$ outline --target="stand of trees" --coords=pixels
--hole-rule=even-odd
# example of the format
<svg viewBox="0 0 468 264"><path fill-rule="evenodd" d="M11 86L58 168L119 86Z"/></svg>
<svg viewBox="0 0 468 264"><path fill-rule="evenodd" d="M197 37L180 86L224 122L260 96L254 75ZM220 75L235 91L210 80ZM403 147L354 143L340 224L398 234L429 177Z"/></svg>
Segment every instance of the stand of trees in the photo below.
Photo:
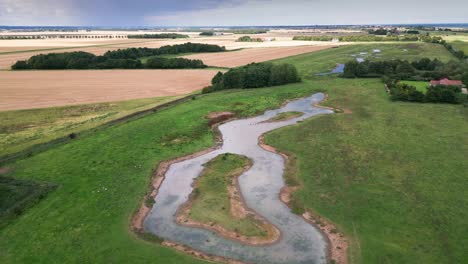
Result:
<svg viewBox="0 0 468 264"><path fill-rule="evenodd" d="M468 74L468 64L455 61L444 63L436 59L432 60L428 58L424 58L420 60L411 62L403 60L377 61L367 61L360 63L354 60L346 63L342 77L349 78L369 78L386 76L395 79L399 79L419 81L427 81L433 79L440 79L446 77L453 79L464 80Z"/></svg>
<svg viewBox="0 0 468 264"><path fill-rule="evenodd" d="M200 60L193 60L182 58L167 58L157 57L153 57L148 59L146 63L144 65L145 68L152 69L177 69L198 68L206 68L207 66Z"/></svg>
<svg viewBox="0 0 468 264"><path fill-rule="evenodd" d="M206 31L202 32L198 35L203 36L214 36L215 34L215 32L213 31Z"/></svg>
<svg viewBox="0 0 468 264"><path fill-rule="evenodd" d="M42 54L34 56L26 61L18 61L12 66L12 70L38 69L114 69L118 68L123 69L155 68L159 67L163 69L170 68L205 68L206 66L199 60L191 60L179 58L151 58L144 64L138 59L146 57L152 57L169 54L209 52L218 52L225 51L225 48L215 45L187 43L179 45L165 46L156 49L144 48L132 48L107 52L102 56L97 56L93 54L85 52L76 52L58 53Z"/></svg>
<svg viewBox="0 0 468 264"><path fill-rule="evenodd" d="M252 38L249 36L241 36L243 37L239 37L236 41L237 42L262 42L264 41L260 38Z"/></svg>
<svg viewBox="0 0 468 264"><path fill-rule="evenodd" d="M466 104L468 97L467 95L461 93L461 88L454 86L430 86L425 94L422 92L417 90L416 87L407 84L401 83L397 80L387 79L385 82L390 92L391 99L395 101L403 101L425 103L448 103L455 104L462 103Z"/></svg>
<svg viewBox="0 0 468 264"><path fill-rule="evenodd" d="M189 36L188 35L173 33L163 33L159 34L144 34L132 35L128 35L128 38L131 39L170 39L185 38L189 38Z"/></svg>
<svg viewBox="0 0 468 264"><path fill-rule="evenodd" d="M296 83L301 81L296 68L290 64L255 63L253 63L245 66L232 69L225 73L224 74L220 72L212 79L212 85L203 89L203 93L207 93L221 90L242 88L240 89L267 87L282 85L292 83Z"/></svg>

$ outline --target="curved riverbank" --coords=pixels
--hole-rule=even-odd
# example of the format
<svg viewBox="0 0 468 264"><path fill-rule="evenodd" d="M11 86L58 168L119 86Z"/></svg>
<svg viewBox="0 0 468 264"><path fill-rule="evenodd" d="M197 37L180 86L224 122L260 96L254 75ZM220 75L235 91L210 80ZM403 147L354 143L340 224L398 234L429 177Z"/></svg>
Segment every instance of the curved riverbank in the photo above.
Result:
<svg viewBox="0 0 468 264"><path fill-rule="evenodd" d="M167 179L163 182L156 180L159 184L155 190L167 184L162 192L153 191L151 197L156 197L156 203L150 212L144 212L149 217L136 217L140 223L139 227L170 241L174 241L173 245L187 244L182 248L191 248L207 256L215 254L223 258L236 259L247 262L264 263L299 263L308 260L317 263L326 263L326 237L301 217L291 214L289 208L279 199L280 191L284 185L282 172L284 168L284 159L280 155L261 149L258 145L258 137L267 132L283 126L293 124L319 114L330 114L334 112L311 106L325 99L323 94L317 94L310 97L291 102L282 108L277 110L268 111L263 115L258 117L226 123L220 126L220 131L224 139L222 147L212 149L170 162L173 165L163 166L158 171ZM255 163L252 169L240 177L239 185L247 203L258 213L278 226L285 235L279 242L273 245L253 248L237 243L229 242L209 232L192 228L186 228L174 224L172 215L188 199L186 191L191 191L190 183L200 174L200 166L217 155L228 152L240 154L251 154ZM271 118L279 113L293 110L304 112L304 116L286 121L264 124L260 123ZM243 144L236 144L236 137L243 140ZM178 183L177 192L173 189ZM185 177L181 178L182 173Z"/></svg>

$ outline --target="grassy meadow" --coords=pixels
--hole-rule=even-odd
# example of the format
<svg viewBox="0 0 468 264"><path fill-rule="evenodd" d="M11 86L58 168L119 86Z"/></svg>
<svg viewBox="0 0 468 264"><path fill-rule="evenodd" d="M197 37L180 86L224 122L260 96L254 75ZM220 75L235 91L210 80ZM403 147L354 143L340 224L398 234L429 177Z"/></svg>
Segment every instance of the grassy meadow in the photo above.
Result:
<svg viewBox="0 0 468 264"><path fill-rule="evenodd" d="M21 180L53 183L59 187L45 198L0 230L0 263L203 263L169 248L141 240L129 231L130 217L137 208L147 189L151 173L159 162L206 149L214 144L214 136L205 117L210 112L233 111L240 117L253 116L267 109L278 108L285 100L307 96L320 90L329 94L327 105L350 110L352 114L337 114L313 118L296 125L271 132L266 138L268 143L293 156L296 166L287 173L295 173L303 186L294 196L295 201L333 221L351 238L351 263L466 263L468 255L465 247L468 235L468 198L465 194L468 184L466 180L468 144L468 109L458 105L405 103L390 101L379 79L341 79L331 76L314 76L320 72L329 71L338 63L352 59L351 54L381 49L381 57L396 57L413 60L422 57L436 57L446 61L454 58L441 46L429 44L378 44L342 47L278 60L295 64L304 79L302 83L278 87L244 90L230 90L199 96L195 99L138 119L112 126L24 159L5 164L10 170L4 176Z"/></svg>
<svg viewBox="0 0 468 264"><path fill-rule="evenodd" d="M399 82L402 83L410 85L416 87L417 90L421 92L426 93L430 83L429 82L421 81L410 81L404 80Z"/></svg>
<svg viewBox="0 0 468 264"><path fill-rule="evenodd" d="M37 144L46 142L61 137L93 128L110 121L126 116L135 112L142 111L179 98L175 97L164 97L141 99L127 101L107 103L101 103L80 105L38 109L7 111L0 112L0 156L6 155L20 151Z"/></svg>
<svg viewBox="0 0 468 264"><path fill-rule="evenodd" d="M468 54L468 38L464 41L455 41L450 43L453 47L464 52L466 54Z"/></svg>

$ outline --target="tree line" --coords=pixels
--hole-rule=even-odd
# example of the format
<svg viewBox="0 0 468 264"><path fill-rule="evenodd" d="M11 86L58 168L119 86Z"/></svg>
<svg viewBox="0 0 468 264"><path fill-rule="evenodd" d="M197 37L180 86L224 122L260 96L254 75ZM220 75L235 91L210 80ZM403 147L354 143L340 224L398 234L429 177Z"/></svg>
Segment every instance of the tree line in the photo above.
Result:
<svg viewBox="0 0 468 264"><path fill-rule="evenodd" d="M466 104L468 100L468 95L461 93L460 87L454 86L445 86L441 85L435 86L429 86L425 94L424 92L418 91L416 87L403 83L393 79L386 79L384 81L389 89L390 97L393 101L403 101L425 103L446 103L457 104L461 103Z"/></svg>
<svg viewBox="0 0 468 264"><path fill-rule="evenodd" d="M129 40L130 39L170 39L185 38L189 38L189 36L184 34L170 33L161 33L159 34L146 34L128 35Z"/></svg>
<svg viewBox="0 0 468 264"><path fill-rule="evenodd" d="M298 74L297 70L293 65L289 64L256 63L253 63L248 65L231 69L225 73L219 72L212 80L212 85L203 89L203 93L206 93L228 89L242 89L266 87L275 86L293 83L301 82L301 79Z"/></svg>
<svg viewBox="0 0 468 264"><path fill-rule="evenodd" d="M437 59L432 60L428 58L423 58L419 60L411 62L404 60L372 61L367 61L360 63L354 60L345 64L345 68L342 77L349 78L370 78L387 76L393 79L405 80L424 81L435 79L440 79L445 77L457 80L461 80L468 86L468 64L457 61L453 61L446 63L444 63Z"/></svg>
<svg viewBox="0 0 468 264"><path fill-rule="evenodd" d="M263 39L259 38L252 38L249 36L241 36L243 37L239 37L236 41L237 42L263 42Z"/></svg>
<svg viewBox="0 0 468 264"><path fill-rule="evenodd" d="M149 68L156 69L179 68L203 68L207 67L201 60L192 60L181 58L157 58L157 56L172 54L188 53L209 52L225 51L224 47L214 45L186 43L181 45L165 46L156 49L144 48L132 48L107 52L101 56L97 56L91 53L80 52L53 53L36 55L25 61L18 61L12 66L12 70L40 69L134 69ZM149 57L144 64L139 59Z"/></svg>

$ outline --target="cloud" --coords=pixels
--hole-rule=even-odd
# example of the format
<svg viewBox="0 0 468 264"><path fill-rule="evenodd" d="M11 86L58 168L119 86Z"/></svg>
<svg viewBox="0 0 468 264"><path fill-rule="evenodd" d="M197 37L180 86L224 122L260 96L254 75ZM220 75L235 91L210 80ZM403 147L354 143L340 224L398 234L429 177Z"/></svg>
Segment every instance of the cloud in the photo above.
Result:
<svg viewBox="0 0 468 264"><path fill-rule="evenodd" d="M73 24L76 19L76 15L72 13L73 8L73 4L71 1L61 0L42 0L38 1L32 0L0 0L0 24L9 25L56 25L57 23L62 24Z"/></svg>
<svg viewBox="0 0 468 264"><path fill-rule="evenodd" d="M465 13L468 8L468 2L456 0L445 0L442 6L438 0L395 0L391 1L375 0L259 0L0 0L0 24L7 25L71 25L94 26L208 26L286 25L337 24L407 23L459 23L468 22L468 17Z"/></svg>
<svg viewBox="0 0 468 264"><path fill-rule="evenodd" d="M432 22L449 23L457 23L468 22L468 18L465 13L468 7L468 2L461 3L457 0L446 0L442 7L438 0L417 0L413 1L399 0L390 1L362 0L347 1L341 0L317 0L313 1L301 0L291 0L287 1L277 0L249 0L247 1L239 1L234 5L227 2L210 9L169 12L161 13L146 17L145 21L150 24L169 26L206 26L223 25L227 26L272 25L302 25L325 24L361 24L384 23L428 23ZM440 13L445 15L433 16Z"/></svg>

